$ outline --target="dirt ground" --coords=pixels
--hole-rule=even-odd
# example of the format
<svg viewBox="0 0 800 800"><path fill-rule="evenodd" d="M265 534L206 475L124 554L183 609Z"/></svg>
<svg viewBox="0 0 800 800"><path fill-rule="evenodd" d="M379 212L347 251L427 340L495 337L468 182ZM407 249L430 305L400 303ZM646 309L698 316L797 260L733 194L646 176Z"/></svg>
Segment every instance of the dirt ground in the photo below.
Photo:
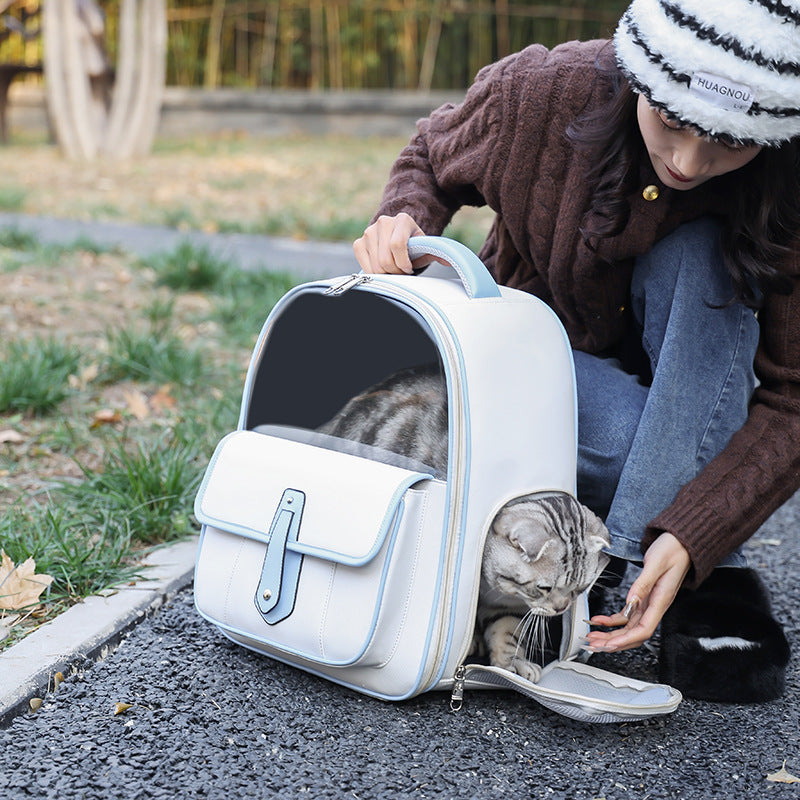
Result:
<svg viewBox="0 0 800 800"><path fill-rule="evenodd" d="M400 142L379 140L367 144L339 138L259 141L243 135L158 144L150 156L128 162L69 162L55 146L37 143L0 146L0 211L100 221L128 221L213 231L262 225L271 217L289 228L300 219L330 220L338 215L369 218ZM80 374L72 377L80 396L65 403L56 416L0 415L0 497L5 505L23 492L44 488L53 477L80 477L74 450L90 465L97 459L89 437L74 432L89 431L103 419L116 426L135 423L137 415L146 415L149 425L170 414L168 407L154 408L146 390L124 384L100 385L91 381L109 329L141 328L143 312L160 298L164 302L166 291L156 286L152 272L136 264L132 256L79 250L54 256L39 251L0 247L0 326L5 340L57 337L78 346L84 354ZM212 322L197 323L209 301L200 294L174 295L177 333L190 344L200 336L206 349L216 347Z"/></svg>
<svg viewBox="0 0 800 800"><path fill-rule="evenodd" d="M356 140L342 137L267 139L238 135L158 143L151 155L131 162L67 162L56 147L42 143L0 145L0 211L99 221L124 221L217 231L259 229L272 224L283 235L307 236L309 229L323 232L322 238L348 239L373 213L395 156L406 141L398 139ZM144 309L165 298L165 290L156 286L154 275L128 255L77 250L52 257L40 251L0 247L0 329L5 340L54 336L79 346L83 353L81 374L72 377L79 394L64 404L55 416L0 415L0 504L5 504L24 491L37 491L55 477L80 477L75 453L91 466L98 456L89 433L107 417L109 425L169 423L170 407L152 403L160 387L135 387L124 384L101 385L91 380L110 329L141 327ZM190 344L199 338L207 351L222 347L211 322L202 320L209 299L197 294L179 294L173 298L178 334ZM486 224L478 210L464 212L479 227ZM245 369L249 351L233 355Z"/></svg>
<svg viewBox="0 0 800 800"><path fill-rule="evenodd" d="M124 162L101 160L90 163L68 162L55 147L44 144L13 144L0 148L0 206L2 210L74 218L188 226L211 232L228 228L243 230L278 219L316 218L322 222L345 218L369 218L377 205L391 164L405 141L398 139L357 140L340 137L276 139L258 139L241 134L181 142L167 141L157 144L151 156Z"/></svg>
<svg viewBox="0 0 800 800"><path fill-rule="evenodd" d="M0 508L9 506L24 495L37 496L55 480L78 479L82 474L79 463L94 469L103 455L103 430L132 431L137 428L168 425L178 410L170 387L137 384L127 381L108 383L96 380L110 330L142 330L146 310L169 293L157 286L152 272L135 263L131 256L117 253L96 253L80 250L60 254L56 259L43 258L41 251L28 254L27 262L9 264L9 251L0 248L0 326L5 340L55 338L77 347L82 354L79 369L69 379L71 393L55 412L39 415L15 412L0 414ZM188 345L202 345L206 353L225 348L227 357L238 357L244 370L247 352L234 353L229 343L222 345L211 321L198 322L209 300L198 294L173 294L174 329Z"/></svg>

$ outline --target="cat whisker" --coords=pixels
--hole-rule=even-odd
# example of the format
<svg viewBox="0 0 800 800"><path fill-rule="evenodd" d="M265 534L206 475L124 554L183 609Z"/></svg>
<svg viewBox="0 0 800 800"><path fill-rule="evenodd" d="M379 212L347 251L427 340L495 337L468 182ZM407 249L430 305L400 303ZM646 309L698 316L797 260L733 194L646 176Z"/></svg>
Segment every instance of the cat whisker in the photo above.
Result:
<svg viewBox="0 0 800 800"><path fill-rule="evenodd" d="M515 631L518 643L518 653L521 646L525 659L538 664L543 664L546 657L546 652L550 644L550 631L548 621L548 616L531 609L521 619Z"/></svg>

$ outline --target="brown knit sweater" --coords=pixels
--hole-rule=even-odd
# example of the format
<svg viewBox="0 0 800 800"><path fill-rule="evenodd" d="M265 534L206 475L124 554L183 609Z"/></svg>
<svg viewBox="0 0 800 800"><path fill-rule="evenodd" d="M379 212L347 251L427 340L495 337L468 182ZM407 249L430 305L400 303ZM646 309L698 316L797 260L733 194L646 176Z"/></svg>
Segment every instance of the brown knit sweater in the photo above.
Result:
<svg viewBox="0 0 800 800"><path fill-rule="evenodd" d="M592 195L585 179L587 156L573 149L564 133L574 118L608 98L608 70L613 70L613 49L607 41L564 44L550 51L536 44L481 71L460 106L446 105L418 123L418 132L396 161L377 215L408 212L427 234L440 234L460 205L488 205L497 215L480 255L498 282L535 293L559 314L574 347L595 354L619 344L631 322L627 309L634 257L649 251L655 242L684 222L706 214L725 215L725 197L713 180L687 193L661 187L657 201L644 201L640 188L658 181L649 162L641 167L641 185L631 197L631 218L623 233L602 242L597 255L584 245L579 229ZM650 523L643 537L643 551L661 532L670 531L688 548L694 567L692 583L702 582L717 562L740 545L800 487L800 293L767 296L759 315L761 338L755 368L760 381L747 421L725 450L676 495L674 502ZM800 282L797 253L782 267L795 283Z"/></svg>

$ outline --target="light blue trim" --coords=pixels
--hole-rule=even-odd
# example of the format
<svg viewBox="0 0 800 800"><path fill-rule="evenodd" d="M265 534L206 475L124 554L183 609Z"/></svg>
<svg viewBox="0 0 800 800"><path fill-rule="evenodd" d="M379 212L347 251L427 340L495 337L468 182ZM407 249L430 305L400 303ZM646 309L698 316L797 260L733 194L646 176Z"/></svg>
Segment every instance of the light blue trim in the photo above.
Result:
<svg viewBox="0 0 800 800"><path fill-rule="evenodd" d="M421 481L434 479L429 473L410 473L399 482L388 503L374 540L369 550L361 555L347 554L289 539L286 544L286 549L302 555L306 555L341 564L345 566L358 567L369 563L381 549L398 507L402 502L403 496L408 489ZM194 515L200 523L268 545L270 541L271 530L257 529L246 526L229 519L220 519L204 512L201 507L202 501L212 469L216 459L212 457L212 461L207 470L195 499Z"/></svg>
<svg viewBox="0 0 800 800"><path fill-rule="evenodd" d="M316 654L288 647L279 641L262 636L258 636L255 632L243 630L223 622L201 611L201 615L223 630L231 632L272 648L278 649L284 653L328 667L336 668L352 666L364 656L373 638L382 606L388 572L392 564L391 558L396 542L398 532L405 508L405 504L401 501L397 508L388 541L388 547L382 570L371 621L365 639L356 655L342 661L322 659ZM287 660L295 666L301 666Z"/></svg>
<svg viewBox="0 0 800 800"><path fill-rule="evenodd" d="M458 545L454 583L451 594L451 610L444 649L435 678L431 680L427 688L440 682L449 658L457 604L455 600L458 591L465 540L465 528L468 508L469 486L471 471L471 422L467 391L463 391L463 403L466 435L464 474L464 496L460 524L457 535ZM426 310L428 306L434 308L440 321L448 329L456 354L457 364L463 388L467 385L463 354L460 343L447 314L428 297L405 285L402 290L417 297L423 302L412 309L425 323L441 354L444 348ZM433 608L438 608L442 590L442 576L446 560L445 556L449 543L443 529L441 540L436 580L436 587ZM424 647L425 656L416 679L414 693L421 684L431 644L436 619L432 613L430 620ZM444 523L446 527L452 511L453 459L448 458L448 475ZM452 366L446 358L442 358L448 386L448 401L452 402ZM358 290L384 294L378 281L360 286ZM450 441L453 439L453 419L451 415L448 420ZM389 298L399 303L406 305L404 300L391 296L390 292L385 292Z"/></svg>
<svg viewBox="0 0 800 800"><path fill-rule="evenodd" d="M474 252L458 241L440 236L417 236L409 239L408 250L410 258L414 260L425 255L431 255L444 260L456 270L469 296L474 299L485 298L500 298L502 293L487 269Z"/></svg>
<svg viewBox="0 0 800 800"><path fill-rule="evenodd" d="M390 286L381 286L379 282L362 283L356 290L376 293L404 306L412 313L423 320L434 343L441 354L445 352L444 344L432 323L433 315L427 307L434 309L437 320L442 322L450 333L450 339L457 356L457 367L465 386L466 382L463 354L460 343L446 314L428 297L404 285L404 291L420 299L422 304L414 307L403 299L394 296ZM471 423L467 396L464 392L463 402L467 435L464 466L465 484L463 507L459 528L455 583L450 601L451 609L446 642L435 677L425 688L429 688L441 680L452 647L453 623L456 611L455 600L463 558L465 522L467 517L469 477L471 473L471 446L470 437ZM328 288L327 283L303 284L292 290L279 301L265 323L252 356L245 384L238 428L244 429L254 382L265 342L275 318L282 313L285 305L296 295L307 291L321 292ZM467 291L475 296L500 297L500 290L479 260L480 267L469 271L469 276L460 275ZM441 601L442 580L448 543L444 534L452 512L452 480L449 476L446 493L444 521L437 570L435 595L432 609L438 608ZM417 694L425 673L437 616L431 613L425 640L423 655L414 688L403 697L409 697ZM452 366L447 359L443 358L448 387L452 391ZM242 529L234 530L228 526L232 532L258 539L257 533ZM480 277L483 270L491 283L488 287ZM337 681L343 685L363 691L360 687ZM436 245L441 245L441 237L433 237ZM238 634L251 639L251 634L243 631ZM451 251L441 255L447 258L454 256ZM467 250L474 260L478 257ZM329 675L315 673L331 679ZM385 696L385 699L402 699ZM379 698L383 695L370 693Z"/></svg>
<svg viewBox="0 0 800 800"><path fill-rule="evenodd" d="M467 377L460 343L448 316L439 307L435 306L442 322L448 330L457 356L457 367L461 378L464 425L466 435L464 444L465 462L463 466L464 484L462 507L457 539L458 543L454 581L451 593L451 609L447 629L447 636L437 672L429 685L433 686L441 680L449 658L453 634L464 549L466 520L468 515L471 468L471 434L472 430ZM446 561L445 554L449 543L446 537L442 536L438 569L435 608L439 606L442 584L442 573ZM454 459L448 457L448 475L445 525L451 512L453 477L455 469ZM452 399L453 385L451 364L442 359L445 369L448 391L448 404L452 408ZM452 415L448 415L448 433L449 441L454 441L454 421ZM432 623L426 638L425 653L429 652L433 630ZM414 686L419 687L423 678L421 669ZM433 305L430 300L425 299L429 304ZM441 352L441 343L438 344Z"/></svg>
<svg viewBox="0 0 800 800"><path fill-rule="evenodd" d="M295 553L287 552L287 544L298 539L301 523L302 513L305 503L305 493L292 489L285 489L272 521L260 579L254 597L255 605L268 624L276 624L290 615L294 607L302 557Z"/></svg>
<svg viewBox="0 0 800 800"><path fill-rule="evenodd" d="M406 700L421 693L417 684L407 692L395 695L378 692L367 688L362 685L347 681L337 676L321 670L314 669L311 665L299 664L276 653L266 653L255 646L235 638L231 634L232 632L220 627L221 633L236 644L275 661L302 670L307 673L332 682L363 695L367 695L380 700L396 702ZM218 625L215 621L198 609L200 615L213 624Z"/></svg>
<svg viewBox="0 0 800 800"><path fill-rule="evenodd" d="M263 325L251 355L244 384L237 429L242 430L246 429L246 423L255 380L260 364L264 346L271 328L276 320L291 303L296 295L302 294L310 290L318 292L328 288L328 284L312 284L301 284L291 289L279 299L268 315Z"/></svg>

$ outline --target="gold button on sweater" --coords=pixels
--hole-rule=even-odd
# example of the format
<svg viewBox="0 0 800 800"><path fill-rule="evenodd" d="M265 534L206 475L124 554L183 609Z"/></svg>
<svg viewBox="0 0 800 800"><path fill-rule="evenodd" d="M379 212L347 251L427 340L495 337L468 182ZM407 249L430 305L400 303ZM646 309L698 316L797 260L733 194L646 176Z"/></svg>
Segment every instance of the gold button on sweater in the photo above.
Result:
<svg viewBox="0 0 800 800"><path fill-rule="evenodd" d="M628 303L633 260L684 222L709 214L725 217L731 198L721 177L684 193L661 190L658 203L644 199L641 189L657 179L646 156L630 199L631 214L625 230L588 248L580 233L594 193L585 173L600 155L574 151L565 132L577 115L606 101L609 94L608 76L616 69L613 47L608 41L569 42L549 51L537 44L483 69L461 104L443 106L418 123L418 132L396 160L377 215L407 212L429 234L442 233L459 206L488 204L498 215L479 254L498 282L538 295L557 312L574 348L595 354L620 343L633 319L618 310ZM691 554L694 570L690 577L695 585L708 576L716 563L747 539L800 485L800 255L791 253L785 269L798 286L791 296L767 295L759 317L762 338L755 365L761 384L755 393L748 420L725 450L680 491L674 502L649 524L643 540L644 549L664 530L675 534Z"/></svg>

